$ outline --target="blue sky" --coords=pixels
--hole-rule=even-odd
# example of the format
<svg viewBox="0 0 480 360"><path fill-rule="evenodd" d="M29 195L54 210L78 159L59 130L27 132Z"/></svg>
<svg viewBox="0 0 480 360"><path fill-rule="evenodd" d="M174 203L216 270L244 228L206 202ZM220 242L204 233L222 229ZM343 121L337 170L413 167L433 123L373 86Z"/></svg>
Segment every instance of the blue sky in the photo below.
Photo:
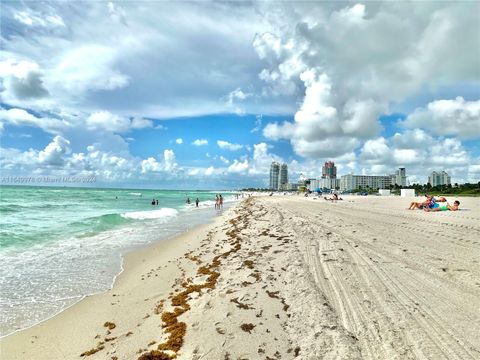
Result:
<svg viewBox="0 0 480 360"><path fill-rule="evenodd" d="M335 160L339 173L389 174L399 166L406 167L410 182L424 182L432 170L448 170L455 182L479 181L480 177L480 4L476 2L283 2L267 1L242 3L204 2L75 2L51 1L39 3L6 1L1 4L0 102L1 176L96 176L99 186L231 188L266 185L271 161L287 162L293 182L301 175L318 177L324 161Z"/></svg>

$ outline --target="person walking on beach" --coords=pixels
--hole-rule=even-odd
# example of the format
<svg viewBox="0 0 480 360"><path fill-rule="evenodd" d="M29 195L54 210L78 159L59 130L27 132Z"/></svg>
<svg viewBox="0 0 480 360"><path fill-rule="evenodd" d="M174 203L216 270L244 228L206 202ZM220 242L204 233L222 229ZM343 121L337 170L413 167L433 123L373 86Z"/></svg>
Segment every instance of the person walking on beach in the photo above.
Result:
<svg viewBox="0 0 480 360"><path fill-rule="evenodd" d="M223 198L221 194L220 193L219 200L219 208L223 208Z"/></svg>
<svg viewBox="0 0 480 360"><path fill-rule="evenodd" d="M196 198L196 201L195 201L197 209L199 206L199 198Z"/></svg>

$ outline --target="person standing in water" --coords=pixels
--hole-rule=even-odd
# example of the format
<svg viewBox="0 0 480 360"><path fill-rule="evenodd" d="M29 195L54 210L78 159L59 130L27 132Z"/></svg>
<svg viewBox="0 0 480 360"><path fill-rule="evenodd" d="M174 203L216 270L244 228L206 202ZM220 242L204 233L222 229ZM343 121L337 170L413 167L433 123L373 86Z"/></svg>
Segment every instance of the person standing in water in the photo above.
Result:
<svg viewBox="0 0 480 360"><path fill-rule="evenodd" d="M221 194L220 193L219 200L219 208L223 208L223 198Z"/></svg>
<svg viewBox="0 0 480 360"><path fill-rule="evenodd" d="M152 200L151 204L154 205L155 205L155 199L152 199Z"/></svg>
<svg viewBox="0 0 480 360"><path fill-rule="evenodd" d="M156 203L156 205L159 205L159 200L157 198Z"/></svg>
<svg viewBox="0 0 480 360"><path fill-rule="evenodd" d="M196 201L195 201L197 209L199 206L199 198L196 198Z"/></svg>
<svg viewBox="0 0 480 360"><path fill-rule="evenodd" d="M218 195L215 195L215 208L216 210L219 206L219 200Z"/></svg>

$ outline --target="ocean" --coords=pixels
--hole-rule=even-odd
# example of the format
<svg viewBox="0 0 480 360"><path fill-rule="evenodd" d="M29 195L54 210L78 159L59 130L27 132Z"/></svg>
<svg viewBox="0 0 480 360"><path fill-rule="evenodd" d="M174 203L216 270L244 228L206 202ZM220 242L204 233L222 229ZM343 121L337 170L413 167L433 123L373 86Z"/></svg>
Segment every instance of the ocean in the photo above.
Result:
<svg viewBox="0 0 480 360"><path fill-rule="evenodd" d="M181 191L87 188L0 186L0 315L1 321L0 336L31 326L54 315L85 297L111 288L115 278L122 269L122 255L129 251L158 240L173 236L200 224L208 222L219 212L214 209L215 191ZM222 192L226 207L235 201L234 193ZM152 199L159 199L159 205L151 205ZM196 197L200 200L199 208L194 207ZM185 203L188 196L192 204Z"/></svg>

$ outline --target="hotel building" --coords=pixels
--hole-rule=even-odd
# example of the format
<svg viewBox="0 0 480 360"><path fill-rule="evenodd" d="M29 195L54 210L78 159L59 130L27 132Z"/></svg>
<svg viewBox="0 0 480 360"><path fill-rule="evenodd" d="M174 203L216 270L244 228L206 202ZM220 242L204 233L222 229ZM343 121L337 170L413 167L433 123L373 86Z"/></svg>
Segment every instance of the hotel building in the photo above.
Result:
<svg viewBox="0 0 480 360"><path fill-rule="evenodd" d="M368 189L366 188L375 189L388 189L392 183L391 176L379 176L359 175L355 175L349 174L341 177L340 186L340 191L349 191L357 189Z"/></svg>
<svg viewBox="0 0 480 360"><path fill-rule="evenodd" d="M444 171L439 172L433 171L428 178L428 183L430 183L432 187L440 185L447 185L451 184L451 177Z"/></svg>

